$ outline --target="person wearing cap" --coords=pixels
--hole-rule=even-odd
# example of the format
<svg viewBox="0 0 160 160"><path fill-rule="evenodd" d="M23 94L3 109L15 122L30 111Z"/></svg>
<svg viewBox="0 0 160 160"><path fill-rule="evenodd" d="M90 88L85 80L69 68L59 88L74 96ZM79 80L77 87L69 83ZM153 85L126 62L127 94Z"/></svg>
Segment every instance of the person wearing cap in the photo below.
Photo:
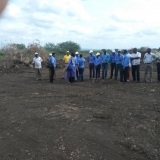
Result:
<svg viewBox="0 0 160 160"><path fill-rule="evenodd" d="M76 78L78 82L79 76L79 72L78 68L79 60L79 53L77 52L75 52L75 58L76 72Z"/></svg>
<svg viewBox="0 0 160 160"><path fill-rule="evenodd" d="M84 79L83 75L86 61L82 56L82 55L81 53L78 61L78 66L79 76L78 80L83 81Z"/></svg>
<svg viewBox="0 0 160 160"><path fill-rule="evenodd" d="M120 74L120 79L122 79L122 72L123 66L122 68L123 55L122 55L120 50L118 50L118 53L115 58L116 63L115 74L115 78L117 81L118 75L118 71Z"/></svg>
<svg viewBox="0 0 160 160"><path fill-rule="evenodd" d="M110 62L110 57L108 53L106 53L106 50L103 50L103 53L101 57L102 69L102 79L106 79L107 75L108 65L109 60Z"/></svg>
<svg viewBox="0 0 160 160"><path fill-rule="evenodd" d="M159 84L160 82L160 49L159 47L157 54L156 52L156 56L157 64L156 63L157 66L157 79Z"/></svg>
<svg viewBox="0 0 160 160"><path fill-rule="evenodd" d="M34 65L35 70L35 74L36 80L42 80L41 70L42 66L42 64L41 64L43 60L42 59L38 54L36 51L35 56L36 57L34 57L32 62Z"/></svg>
<svg viewBox="0 0 160 160"><path fill-rule="evenodd" d="M152 74L153 66L153 62L156 58L155 54L151 52L151 50L149 47L147 50L147 53L145 53L143 60L145 67L144 79L143 80L144 82L148 82L146 80L148 72L149 69L150 72L150 82L152 82Z"/></svg>
<svg viewBox="0 0 160 160"><path fill-rule="evenodd" d="M66 76L68 80L69 78L69 83L74 83L75 82L76 70L75 62L76 58L75 60L75 54L73 53L72 52L71 57L69 60L67 65L66 66L67 76Z"/></svg>
<svg viewBox="0 0 160 160"><path fill-rule="evenodd" d="M68 51L66 51L66 53L63 58L64 64L64 65L63 77L62 78L64 79L66 75L66 65L67 65L69 60L71 57L70 52Z"/></svg>
<svg viewBox="0 0 160 160"><path fill-rule="evenodd" d="M88 61L89 65L89 69L90 79L94 78L93 79L96 77L95 76L95 68L94 67L95 55L94 55L92 50L89 51Z"/></svg>
<svg viewBox="0 0 160 160"><path fill-rule="evenodd" d="M100 54L99 51L96 55L94 63L96 71L96 79L99 79L100 77L101 61Z"/></svg>
<svg viewBox="0 0 160 160"><path fill-rule="evenodd" d="M109 79L112 79L113 75L113 71L114 73L114 77L115 75L115 70L114 72L116 65L116 60L115 62L116 53L114 49L113 49L111 54L110 55L110 62L111 70L111 74Z"/></svg>
<svg viewBox="0 0 160 160"><path fill-rule="evenodd" d="M127 82L127 75L130 61L131 58L130 55L129 55L127 50L124 50L123 54L122 67L123 67L122 71L121 75L122 73L122 76L120 80L122 82Z"/></svg>
<svg viewBox="0 0 160 160"><path fill-rule="evenodd" d="M140 63L141 53L137 51L137 48L133 48L133 51L131 55L131 60L132 70L132 74L133 82L140 82Z"/></svg>
<svg viewBox="0 0 160 160"><path fill-rule="evenodd" d="M54 55L54 53L52 53L52 55L49 60L51 65L50 70L50 83L53 83L55 70L56 66L56 61Z"/></svg>

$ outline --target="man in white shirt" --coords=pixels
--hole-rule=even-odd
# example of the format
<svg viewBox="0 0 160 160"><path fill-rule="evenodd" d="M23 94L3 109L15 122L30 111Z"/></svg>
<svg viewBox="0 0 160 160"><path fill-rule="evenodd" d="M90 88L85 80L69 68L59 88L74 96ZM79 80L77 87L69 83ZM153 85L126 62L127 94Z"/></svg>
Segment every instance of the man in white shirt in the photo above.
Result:
<svg viewBox="0 0 160 160"><path fill-rule="evenodd" d="M158 53L156 54L157 66L157 75L158 83L160 83L160 47L158 50Z"/></svg>
<svg viewBox="0 0 160 160"><path fill-rule="evenodd" d="M132 72L133 82L140 82L140 63L141 53L139 52L137 52L137 48L134 48L132 54L131 53L131 58Z"/></svg>
<svg viewBox="0 0 160 160"><path fill-rule="evenodd" d="M42 61L43 61L41 57L39 57L37 51L35 54L35 58L34 56L32 64L33 62L35 69L36 80L42 80L41 72L42 64L41 66Z"/></svg>
<svg viewBox="0 0 160 160"><path fill-rule="evenodd" d="M145 53L143 61L144 61L145 66L144 81L145 82L147 82L146 79L148 72L149 69L150 73L150 82L152 82L152 76L153 62L156 58L155 54L151 52L151 50L149 47L147 50L147 53Z"/></svg>

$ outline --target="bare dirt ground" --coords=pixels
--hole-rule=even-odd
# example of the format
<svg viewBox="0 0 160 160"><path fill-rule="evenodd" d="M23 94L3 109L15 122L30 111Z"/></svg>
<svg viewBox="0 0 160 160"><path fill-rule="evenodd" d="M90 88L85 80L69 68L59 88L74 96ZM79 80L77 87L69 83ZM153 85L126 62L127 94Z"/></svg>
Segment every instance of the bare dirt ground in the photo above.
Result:
<svg viewBox="0 0 160 160"><path fill-rule="evenodd" d="M160 158L160 84L156 83L156 72L154 72L154 83L135 83L119 84L114 80L105 80L103 83L101 80L93 81L88 80L88 68L85 72L85 81L76 83L72 85L61 79L62 69L57 69L57 78L54 84L50 84L48 78L48 70L43 68L43 81L35 81L34 69L24 68L18 69L6 69L0 72L0 160L159 160Z"/></svg>

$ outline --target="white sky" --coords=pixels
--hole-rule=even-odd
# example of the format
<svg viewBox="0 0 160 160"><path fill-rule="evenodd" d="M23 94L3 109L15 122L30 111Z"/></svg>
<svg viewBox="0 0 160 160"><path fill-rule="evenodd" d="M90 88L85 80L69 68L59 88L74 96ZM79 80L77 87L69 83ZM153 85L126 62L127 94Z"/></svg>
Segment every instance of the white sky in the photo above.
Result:
<svg viewBox="0 0 160 160"><path fill-rule="evenodd" d="M20 43L29 44L38 39L41 43L43 45L48 42L56 44L70 40L80 44L81 48L94 49L102 49L104 48L109 49L118 48L120 49L145 46L146 47L156 48L160 47L160 22L159 18L160 14L160 0L10 0L5 10L0 18L0 41L3 43Z"/></svg>

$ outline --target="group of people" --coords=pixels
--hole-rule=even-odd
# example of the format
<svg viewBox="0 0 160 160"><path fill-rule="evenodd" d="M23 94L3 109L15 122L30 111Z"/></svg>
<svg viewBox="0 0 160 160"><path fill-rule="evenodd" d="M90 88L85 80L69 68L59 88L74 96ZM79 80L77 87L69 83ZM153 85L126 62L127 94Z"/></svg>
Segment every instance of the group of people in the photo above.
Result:
<svg viewBox="0 0 160 160"><path fill-rule="evenodd" d="M114 78L116 81L118 78L118 73L119 75L119 81L122 82L127 82L129 81L130 69L132 74L133 82L140 82L140 70L141 58L141 53L137 51L137 48L134 48L130 54L127 50L120 51L122 50L115 51L113 49L111 54L108 54L105 49L101 55L98 51L98 53L94 54L92 50L89 51L89 56L87 57L87 61L89 65L89 78L92 79L98 79L102 78L103 80L107 78L108 66L110 65L111 68L109 80L110 79ZM83 81L84 79L83 75L86 63L85 59L82 55L77 52L73 53L71 53L67 51L63 59L64 63L64 73L62 78L67 79L68 79L70 84L75 82L75 80L79 81ZM144 73L143 81L147 83L147 79L148 70L150 73L150 82L152 82L152 77L153 63L156 59L157 69L157 79L159 83L160 81L160 49L159 49L157 54L152 53L150 48L148 48L146 53L144 55L143 60L145 68ZM51 83L52 83L56 74L55 70L56 66L56 62L55 53L50 53L49 56L49 61L48 65L49 71L49 78ZM40 72L42 59L38 55L38 53L35 53L35 57L33 59L33 63L35 64L36 74L36 80L41 79L41 70Z"/></svg>

